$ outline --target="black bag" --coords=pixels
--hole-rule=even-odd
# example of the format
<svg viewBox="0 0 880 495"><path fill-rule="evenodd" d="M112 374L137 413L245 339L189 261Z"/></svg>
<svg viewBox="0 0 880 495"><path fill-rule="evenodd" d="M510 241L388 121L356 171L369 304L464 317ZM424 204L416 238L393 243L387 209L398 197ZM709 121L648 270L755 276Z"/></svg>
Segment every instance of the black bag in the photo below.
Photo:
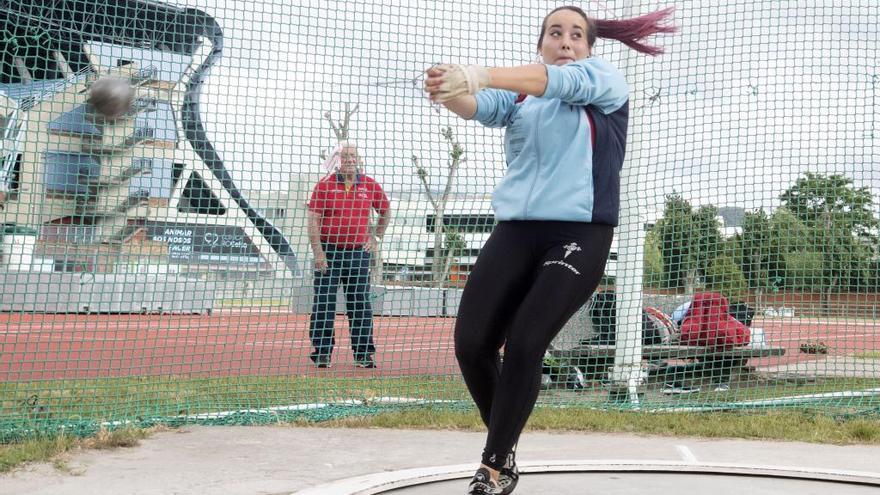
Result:
<svg viewBox="0 0 880 495"><path fill-rule="evenodd" d="M750 327L756 311L744 303L735 303L729 305L728 314L748 327Z"/></svg>
<svg viewBox="0 0 880 495"><path fill-rule="evenodd" d="M593 345L612 345L616 343L616 293L612 289L594 294L593 303L588 314L596 334L585 343ZM654 320L643 310L642 315L642 339L643 345L653 345L662 343L664 339L664 332L656 326Z"/></svg>
<svg viewBox="0 0 880 495"><path fill-rule="evenodd" d="M599 345L611 345L615 343L616 339L616 292L610 290L596 293L593 297L592 305L589 310L589 317L595 333L589 340L590 344Z"/></svg>

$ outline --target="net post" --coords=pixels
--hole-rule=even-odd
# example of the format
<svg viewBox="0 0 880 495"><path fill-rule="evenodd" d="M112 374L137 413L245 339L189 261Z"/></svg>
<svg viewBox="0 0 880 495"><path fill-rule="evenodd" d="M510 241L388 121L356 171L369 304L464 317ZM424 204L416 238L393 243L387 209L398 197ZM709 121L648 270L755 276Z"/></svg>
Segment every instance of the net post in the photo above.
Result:
<svg viewBox="0 0 880 495"><path fill-rule="evenodd" d="M615 358L611 376L610 396L614 401L627 403L638 408L640 388L644 381L641 367L642 353L642 337L641 318L644 244L645 236L639 191L639 177L645 170L641 131L643 127L636 97L640 88L644 87L644 68L640 66L639 53L628 49L623 59L623 70L631 89L629 133L625 163L621 172L620 221L617 230L617 268L615 278L617 307L617 324ZM626 18L637 14L632 2L625 2L623 10Z"/></svg>

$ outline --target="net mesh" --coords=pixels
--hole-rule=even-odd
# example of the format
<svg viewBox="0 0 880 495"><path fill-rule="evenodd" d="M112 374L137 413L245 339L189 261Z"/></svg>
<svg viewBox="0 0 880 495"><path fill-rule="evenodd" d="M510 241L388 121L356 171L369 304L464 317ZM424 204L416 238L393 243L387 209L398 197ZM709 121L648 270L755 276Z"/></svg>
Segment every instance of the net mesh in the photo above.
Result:
<svg viewBox="0 0 880 495"><path fill-rule="evenodd" d="M506 67L534 62L539 25L551 6L545 2L435 2L417 9L408 2L155 2L115 0L3 0L0 12L0 84L2 265L0 275L0 437L5 439L61 429L83 433L122 424L261 423L302 418L317 420L403 408L470 408L454 355L452 335L459 298L477 256L495 224L490 194L505 172L503 131L464 121L427 101L421 89L424 69L441 61ZM623 179L621 221L600 289L564 326L544 358L541 404L647 410L811 407L832 414L878 412L878 350L877 122L879 8L874 1L812 2L739 0L721 5L676 1L677 34L653 38L667 53L653 59L601 39L593 51L622 69L630 86L630 128ZM330 270L316 276L314 265L323 261L310 237L309 205L335 194L352 194L370 217L340 217L334 234L339 244L365 245L387 212L387 229L371 254L322 246ZM681 333L699 309L712 307L750 329L740 345L719 347ZM587 11L599 18L626 18L665 7L658 2L593 1ZM341 141L357 151L360 174L375 181L368 190L346 188L333 172L343 163ZM120 116L110 115L122 93L91 91L96 80L121 79L134 95Z"/></svg>

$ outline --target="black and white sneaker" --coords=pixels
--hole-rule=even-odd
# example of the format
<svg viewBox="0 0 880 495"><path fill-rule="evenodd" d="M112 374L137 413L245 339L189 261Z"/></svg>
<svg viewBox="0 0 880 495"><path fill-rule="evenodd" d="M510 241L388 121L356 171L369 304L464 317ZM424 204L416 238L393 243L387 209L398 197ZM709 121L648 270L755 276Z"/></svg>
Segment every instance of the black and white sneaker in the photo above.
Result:
<svg viewBox="0 0 880 495"><path fill-rule="evenodd" d="M489 472L485 467L480 467L474 476L468 487L467 495L501 495L504 493L498 483L492 480Z"/></svg>
<svg viewBox="0 0 880 495"><path fill-rule="evenodd" d="M688 387L683 385L677 384L666 384L663 389L662 393L668 395L685 395L700 392L700 387Z"/></svg>
<svg viewBox="0 0 880 495"><path fill-rule="evenodd" d="M317 368L325 369L331 367L331 358L329 354L323 354L315 352L310 353L310 358Z"/></svg>
<svg viewBox="0 0 880 495"><path fill-rule="evenodd" d="M505 463L500 472L498 484L502 488L501 495L508 495L513 492L518 482L519 476L519 472L515 462L514 453L509 454Z"/></svg>
<svg viewBox="0 0 880 495"><path fill-rule="evenodd" d="M370 369L374 369L377 367L374 360L372 354L364 354L366 355L356 356L355 359L355 366L361 368Z"/></svg>
<svg viewBox="0 0 880 495"><path fill-rule="evenodd" d="M717 383L719 384L715 384L714 392L726 392L730 391L730 384L728 383Z"/></svg>

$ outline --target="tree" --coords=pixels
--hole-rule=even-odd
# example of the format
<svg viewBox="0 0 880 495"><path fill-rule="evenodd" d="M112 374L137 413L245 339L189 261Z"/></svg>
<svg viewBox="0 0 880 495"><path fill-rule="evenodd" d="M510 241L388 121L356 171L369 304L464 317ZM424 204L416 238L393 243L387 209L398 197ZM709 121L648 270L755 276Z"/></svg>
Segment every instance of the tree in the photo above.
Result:
<svg viewBox="0 0 880 495"><path fill-rule="evenodd" d="M663 260L663 272L664 286L668 288L684 288L689 293L694 292L700 273L705 274L710 262L720 254L722 237L717 219L718 209L712 206L704 206L694 211L690 203L676 194L667 197L663 216L655 227Z"/></svg>
<svg viewBox="0 0 880 495"><path fill-rule="evenodd" d="M643 276L644 285L648 287L664 287L664 273L663 258L661 250L659 246L658 234L655 228L647 232L645 240Z"/></svg>
<svg viewBox="0 0 880 495"><path fill-rule="evenodd" d="M792 273L789 269L788 262L792 259L790 255L796 253L807 253L814 248L812 232L806 225L786 208L782 207L775 210L769 218L769 222L768 275L769 281L774 290L779 289L789 289L793 287Z"/></svg>
<svg viewBox="0 0 880 495"><path fill-rule="evenodd" d="M432 278L439 288L444 284L448 276L448 272L451 265L447 260L451 251L444 249L444 243L446 227L444 217L446 206L454 184L457 171L461 163L465 161L464 154L464 149L456 139L450 126L442 130L442 135L449 145L449 163L447 167L446 182L442 193L438 199L432 191L428 179L428 173L421 165L417 156L413 154L412 161L418 176L425 190L426 195L434 210L434 220L433 224L434 236L432 267Z"/></svg>
<svg viewBox="0 0 880 495"><path fill-rule="evenodd" d="M762 209L752 212L746 212L742 220L742 231L734 238L734 256L737 260L749 289L755 293L757 306L761 307L761 297L764 292L775 290L775 286L770 274L771 254L773 250L770 218Z"/></svg>
<svg viewBox="0 0 880 495"><path fill-rule="evenodd" d="M688 277L688 293L691 293L696 285L697 276L701 273L705 276L714 260L722 255L723 248L717 206L702 206L693 214L693 229L692 234L694 247L691 251L691 271Z"/></svg>
<svg viewBox="0 0 880 495"><path fill-rule="evenodd" d="M832 220L854 238L869 240L876 243L878 238L874 233L878 223L873 211L873 198L868 187L855 188L851 179L841 175L824 176L807 172L804 177L799 178L794 185L782 194L780 198L785 206L790 211L809 227L827 228Z"/></svg>
<svg viewBox="0 0 880 495"><path fill-rule="evenodd" d="M347 140L349 136L350 120L352 115L353 115L358 111L359 105L356 104L352 109L349 103L346 103L345 106L343 119L338 123L333 120L330 111L325 112L324 117L328 122L336 137L338 142ZM326 158L322 153L322 158Z"/></svg>
<svg viewBox="0 0 880 495"><path fill-rule="evenodd" d="M451 271L452 264L463 254L467 246L462 235L457 231L450 228L447 228L445 232L445 243L443 255L444 263L444 268L443 272L444 276L444 280L448 277Z"/></svg>
<svg viewBox="0 0 880 495"><path fill-rule="evenodd" d="M769 219L770 225L770 234L771 252L776 251L781 254L812 249L812 233L808 227L799 219L787 209L785 207L776 209Z"/></svg>
<svg viewBox="0 0 880 495"><path fill-rule="evenodd" d="M663 216L654 227L662 257L663 272L662 285L666 288L678 288L685 286L685 279L689 269L690 249L693 229L692 220L693 213L691 204L676 194L667 196Z"/></svg>
<svg viewBox="0 0 880 495"><path fill-rule="evenodd" d="M785 277L784 281L785 287L793 290L800 291L812 292L818 284L817 283L824 278L824 266L822 254L818 252L806 251L784 253L785 269Z"/></svg>
<svg viewBox="0 0 880 495"><path fill-rule="evenodd" d="M811 246L807 251L819 253L822 264L821 276L817 277L816 286L822 293L823 309L830 309L830 297L832 293L850 289L851 282L859 279L864 267L869 265L872 254L876 251L878 221L873 212L873 198L868 187L855 188L851 179L841 175L823 175L808 172L780 196L785 207L805 225L811 234Z"/></svg>
<svg viewBox="0 0 880 495"><path fill-rule="evenodd" d="M722 254L712 259L708 264L705 269L704 275L705 279L705 287L707 290L720 293L727 297L732 302L742 302L747 295L749 287L740 267L736 264L731 256L726 254Z"/></svg>

